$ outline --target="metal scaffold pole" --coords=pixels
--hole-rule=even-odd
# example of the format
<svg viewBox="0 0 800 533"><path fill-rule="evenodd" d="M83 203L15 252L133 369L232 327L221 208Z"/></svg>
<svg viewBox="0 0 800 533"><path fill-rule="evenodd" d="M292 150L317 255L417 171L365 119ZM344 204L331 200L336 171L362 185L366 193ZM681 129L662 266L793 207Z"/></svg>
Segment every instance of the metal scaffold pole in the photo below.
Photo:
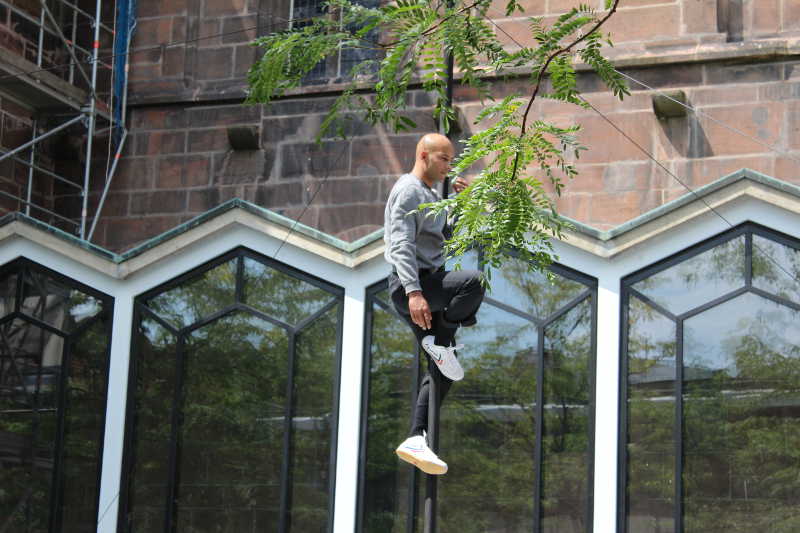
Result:
<svg viewBox="0 0 800 533"><path fill-rule="evenodd" d="M86 222L88 214L88 206L92 160L93 138L95 133L96 121L97 95L95 91L97 81L98 61L98 57L100 42L101 18L102 0L97 0L94 24L94 35L92 55L92 67L91 82L92 92L90 98L89 113L87 131L87 146L84 177L83 200L81 214L80 238L84 240L86 233Z"/></svg>

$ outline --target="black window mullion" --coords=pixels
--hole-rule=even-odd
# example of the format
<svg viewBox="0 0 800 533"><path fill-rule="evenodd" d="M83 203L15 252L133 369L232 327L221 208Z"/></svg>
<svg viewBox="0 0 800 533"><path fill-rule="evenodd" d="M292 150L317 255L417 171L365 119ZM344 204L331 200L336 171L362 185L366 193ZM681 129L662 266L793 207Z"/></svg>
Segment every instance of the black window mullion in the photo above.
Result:
<svg viewBox="0 0 800 533"><path fill-rule="evenodd" d="M647 296L630 286L625 289L629 295L634 295L638 299L664 316L668 318L673 321L676 321L678 318L675 314L665 308Z"/></svg>
<svg viewBox="0 0 800 533"><path fill-rule="evenodd" d="M244 257L240 255L237 259L236 270L235 293L235 303L244 303Z"/></svg>
<svg viewBox="0 0 800 533"><path fill-rule="evenodd" d="M753 269L753 236L751 231L745 234L745 286L748 288L752 287Z"/></svg>
<svg viewBox="0 0 800 533"><path fill-rule="evenodd" d="M545 321L541 323L542 331L561 318L582 302L591 296L592 290L588 290L583 292L574 298L555 313L546 319Z"/></svg>
<svg viewBox="0 0 800 533"><path fill-rule="evenodd" d="M675 478L674 491L674 516L675 532L683 531L683 472L683 463L684 445L683 441L684 427L683 398L684 365L683 340L684 320L679 320L676 325L676 367L675 386L676 402L675 411L676 415L673 435L675 443L675 464L674 474Z"/></svg>
<svg viewBox="0 0 800 533"><path fill-rule="evenodd" d="M619 374L619 410L618 415L619 419L618 438L618 485L617 528L620 533L627 533L628 500L627 481L627 455L628 431L627 425L628 415L628 378L629 306L630 301L629 288L623 285L620 300L621 309L620 338L620 356L621 360Z"/></svg>
<svg viewBox="0 0 800 533"><path fill-rule="evenodd" d="M544 328L537 328L538 338L536 359L538 364L537 372L536 395L536 414L535 418L536 428L535 427L536 440L534 450L534 476L535 480L534 493L534 510L533 533L540 533L541 529L542 513L542 508L541 504L543 485L542 464L543 460L544 402L544 370L545 364L544 337Z"/></svg>
<svg viewBox="0 0 800 533"><path fill-rule="evenodd" d="M68 372L73 349L73 339L64 340L64 345L58 383L57 400L55 405L57 416L54 449L54 461L51 484L52 492L50 500L50 531L54 533L61 531L61 504L64 484L63 475L64 437L66 421L67 402Z"/></svg>
<svg viewBox="0 0 800 533"><path fill-rule="evenodd" d="M156 322L173 336L178 337L180 332L145 305L137 301L134 305L135 309L138 311L140 315L145 315ZM141 316L138 315L136 324L139 324L141 320Z"/></svg>
<svg viewBox="0 0 800 533"><path fill-rule="evenodd" d="M537 317L508 305L490 297L484 297L484 302L516 316L534 323L537 327L541 327L541 322Z"/></svg>
<svg viewBox="0 0 800 533"><path fill-rule="evenodd" d="M709 301L704 304L682 314L677 317L677 322L681 322L700 314L710 309L744 294L749 291L747 287L743 286L735 290Z"/></svg>
<svg viewBox="0 0 800 533"><path fill-rule="evenodd" d="M287 371L286 398L284 420L283 451L283 460L281 470L280 503L279 533L287 533L290 529L291 491L292 482L291 477L292 444L294 403L294 386L295 356L297 336L293 330L289 332Z"/></svg>
<svg viewBox="0 0 800 533"><path fill-rule="evenodd" d="M165 512L164 533L171 533L176 530L176 519L178 471L178 461L180 433L180 428L183 416L182 407L183 387L185 367L185 338L182 334L177 340L176 347L176 374L175 387L173 393L173 404L171 422L171 433L169 449L169 457Z"/></svg>
<svg viewBox="0 0 800 533"><path fill-rule="evenodd" d="M796 311L800 311L800 304L781 298L771 293L765 291L761 289L752 286L748 292L759 295L764 298L774 302L780 305L788 307Z"/></svg>
<svg viewBox="0 0 800 533"><path fill-rule="evenodd" d="M338 299L334 298L321 307L318 311L299 322L294 329L298 332L304 329L309 325L317 320L326 313L332 308L339 303Z"/></svg>

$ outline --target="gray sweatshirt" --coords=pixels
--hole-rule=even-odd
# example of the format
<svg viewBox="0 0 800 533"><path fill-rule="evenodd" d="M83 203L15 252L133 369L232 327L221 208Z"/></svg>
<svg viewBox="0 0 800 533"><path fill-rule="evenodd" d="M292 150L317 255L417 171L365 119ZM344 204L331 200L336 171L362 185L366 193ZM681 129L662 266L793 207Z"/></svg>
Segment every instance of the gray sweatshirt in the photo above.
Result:
<svg viewBox="0 0 800 533"><path fill-rule="evenodd" d="M403 174L390 191L385 210L384 239L386 243L385 258L395 269L406 294L416 290L421 290L419 279L419 269L437 269L444 264L443 245L447 231L445 214L434 217L419 213L408 215L410 211L417 209L419 204L439 201L441 197L437 191L430 188L421 180L412 174Z"/></svg>

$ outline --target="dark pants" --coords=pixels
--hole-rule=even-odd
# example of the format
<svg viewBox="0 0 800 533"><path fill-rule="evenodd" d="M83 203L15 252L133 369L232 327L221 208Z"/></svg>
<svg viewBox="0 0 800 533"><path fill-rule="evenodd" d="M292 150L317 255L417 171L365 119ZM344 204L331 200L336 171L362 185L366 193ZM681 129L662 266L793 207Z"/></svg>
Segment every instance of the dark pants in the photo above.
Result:
<svg viewBox="0 0 800 533"><path fill-rule="evenodd" d="M425 330L414 324L410 316L407 297L395 274L389 275L389 283L394 307L410 326L419 343L425 336L434 335L436 345L450 346L455 344L455 334L459 326L470 326L476 323L475 316L483 300L484 289L480 282L480 272L473 270L447 271L439 270L431 273L421 273L420 280L423 295L426 299L432 313L431 330ZM428 425L428 409L431 372L438 374L439 403L440 407L453 382L443 376L436 365L431 363L430 356L423 350L428 361L428 370L421 383L411 426L411 435L421 435Z"/></svg>

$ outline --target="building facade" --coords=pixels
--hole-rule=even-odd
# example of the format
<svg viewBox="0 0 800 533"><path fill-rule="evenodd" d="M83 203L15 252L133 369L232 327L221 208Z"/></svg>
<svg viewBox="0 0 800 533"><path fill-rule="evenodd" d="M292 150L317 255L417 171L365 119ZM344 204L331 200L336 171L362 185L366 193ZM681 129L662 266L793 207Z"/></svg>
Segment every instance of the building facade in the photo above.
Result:
<svg viewBox="0 0 800 533"><path fill-rule="evenodd" d="M62 144L41 147L33 195L50 213L38 213L10 196L24 196L27 174L13 166L3 174L5 215L0 231L0 530L63 532L421 531L424 476L396 459L393 450L406 434L421 367L410 333L393 311L387 294L381 232L383 203L397 175L411 167L418 134L435 129L429 95L414 89L408 110L418 129L401 135L355 123L348 139L312 139L353 58L346 52L317 69L305 87L268 107L243 104L246 72L258 53L251 39L319 9L316 2L258 0L138 1L124 126L127 132L110 180L88 182L89 211L100 206L90 240L61 218L80 222L82 196L41 169L78 181ZM441 455L451 467L439 484L440 532L620 532L795 531L799 528L800 360L800 213L798 112L800 99L800 7L790 0L623 0L611 23L614 65L630 79L632 94L620 103L604 92L596 77L581 69L578 84L595 111L543 100L534 106L538 117L583 125L581 140L590 147L557 204L574 225L555 246L552 281L513 262L496 271L476 328L461 332L466 379L455 386L442 411ZM0 99L16 134L0 136L4 151L21 147L42 115L0 81ZM482 127L472 121L482 106L471 90L455 87L461 137ZM511 48L528 41L525 17L505 18L499 6L494 27ZM5 43L27 43L10 16L35 9L17 1L0 3ZM527 16L554 17L571 7L571 1L523 1ZM495 95L525 92L528 81L521 77L492 81ZM113 142L81 163L103 176ZM664 111L665 94L688 105Z"/></svg>

